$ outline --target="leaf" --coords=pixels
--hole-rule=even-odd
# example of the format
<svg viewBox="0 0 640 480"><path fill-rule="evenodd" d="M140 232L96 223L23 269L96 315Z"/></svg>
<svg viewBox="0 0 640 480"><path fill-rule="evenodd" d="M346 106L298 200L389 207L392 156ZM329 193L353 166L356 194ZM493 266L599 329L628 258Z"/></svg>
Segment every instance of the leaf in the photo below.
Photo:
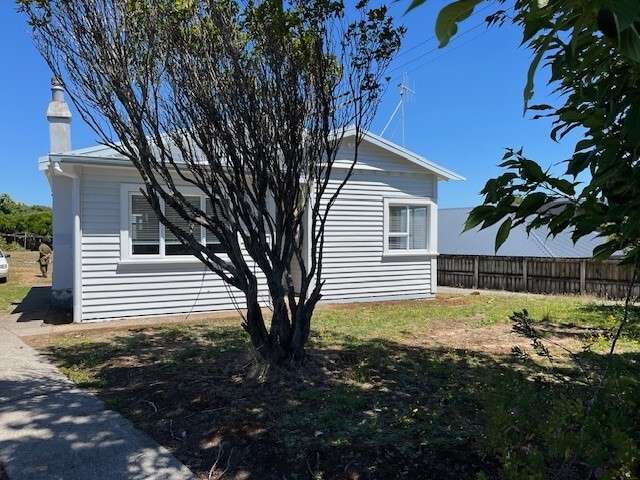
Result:
<svg viewBox="0 0 640 480"><path fill-rule="evenodd" d="M533 105L528 107L528 110L532 110L539 111L549 110L553 108L553 107L547 104L536 104L538 105Z"/></svg>
<svg viewBox="0 0 640 480"><path fill-rule="evenodd" d="M554 188L567 195L571 196L575 194L575 184L568 181L569 180L558 178L549 178L549 184Z"/></svg>
<svg viewBox="0 0 640 480"><path fill-rule="evenodd" d="M524 19L523 32L523 39L521 45L525 44L539 32L542 28L546 26L547 22L540 14L536 12L532 12L531 14L525 15Z"/></svg>
<svg viewBox="0 0 640 480"><path fill-rule="evenodd" d="M465 224L463 232L465 232L474 228L482 222L490 214L494 211L494 207L490 206L483 206L485 205L476 207L470 212Z"/></svg>
<svg viewBox="0 0 640 480"><path fill-rule="evenodd" d="M614 14L616 20L618 31L621 32L625 30L634 23L636 19L640 14L640 3L636 0L616 0L610 3L610 7Z"/></svg>
<svg viewBox="0 0 640 480"><path fill-rule="evenodd" d="M617 240L611 240L594 248L593 253L593 258L597 260L603 260L607 259L612 255L617 252L619 248Z"/></svg>
<svg viewBox="0 0 640 480"><path fill-rule="evenodd" d="M498 250L504 243L506 241L511 230L512 222L511 218L507 218L501 225L497 233L495 243L495 251L497 252Z"/></svg>
<svg viewBox="0 0 640 480"><path fill-rule="evenodd" d="M528 109L528 103L533 98L534 92L534 82L535 74L542 59L550 43L556 32L555 29L549 34L548 34L543 43L538 49L534 58L529 67L527 78L527 82L524 91L524 114Z"/></svg>
<svg viewBox="0 0 640 480"><path fill-rule="evenodd" d="M426 0L413 0L405 12L405 14L418 7L419 6L420 6L426 2Z"/></svg>
<svg viewBox="0 0 640 480"><path fill-rule="evenodd" d="M640 35L636 29L632 27L620 32L620 36L619 47L622 53L631 60L637 63L640 63Z"/></svg>
<svg viewBox="0 0 640 480"><path fill-rule="evenodd" d="M581 140L577 143L574 151L577 152L593 147L595 143L593 139L585 139Z"/></svg>
<svg viewBox="0 0 640 480"><path fill-rule="evenodd" d="M518 208L518 215L523 217L537 212L547 201L547 195L542 192L535 192L526 196Z"/></svg>
<svg viewBox="0 0 640 480"><path fill-rule="evenodd" d="M483 0L458 0L443 8L439 13L436 22L436 35L440 43L439 46L441 48L447 45L452 37L456 34L458 29L457 24L467 18L473 13L475 6Z"/></svg>
<svg viewBox="0 0 640 480"><path fill-rule="evenodd" d="M529 181L538 182L542 182L546 179L546 175L542 169L535 161L526 159L521 161L521 167L523 172L523 176L525 180Z"/></svg>
<svg viewBox="0 0 640 480"><path fill-rule="evenodd" d="M499 164L498 166L504 168L509 167L513 167L518 165L519 163L518 161L513 159L509 159Z"/></svg>
<svg viewBox="0 0 640 480"><path fill-rule="evenodd" d="M569 227L573 218L575 213L575 208L570 205L566 204L564 205L558 205L554 210L553 216L549 222L548 227L551 235L555 236Z"/></svg>
<svg viewBox="0 0 640 480"><path fill-rule="evenodd" d="M627 138L632 144L637 146L640 142L640 106L636 103L631 106L631 107L629 112L624 122L624 129Z"/></svg>

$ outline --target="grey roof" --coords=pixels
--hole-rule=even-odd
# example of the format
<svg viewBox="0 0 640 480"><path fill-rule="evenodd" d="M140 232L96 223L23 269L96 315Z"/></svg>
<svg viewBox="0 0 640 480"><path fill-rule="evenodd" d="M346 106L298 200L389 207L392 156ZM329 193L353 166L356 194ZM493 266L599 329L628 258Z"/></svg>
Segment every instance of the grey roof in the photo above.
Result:
<svg viewBox="0 0 640 480"><path fill-rule="evenodd" d="M377 146L399 156L412 163L433 173L443 180L464 180L465 178L457 173L433 162L392 142L369 131L364 131L363 134L364 141ZM72 157L78 160L83 160L88 161L101 159L118 160L126 160L118 152L109 146L101 145L73 150L55 155L58 157ZM181 153L174 143L170 139L166 142L172 150L172 156L177 162L181 162ZM356 132L355 129L349 128L344 133L344 139L354 136Z"/></svg>
<svg viewBox="0 0 640 480"><path fill-rule="evenodd" d="M438 209L438 250L440 254L462 255L515 256L568 258L587 258L592 257L593 248L603 243L603 239L594 234L580 239L575 245L572 240L570 231L565 231L554 237L548 235L549 231L544 228L533 230L529 236L524 225L513 229L506 242L495 253L495 238L501 222L482 230L476 228L463 234L464 225L471 208Z"/></svg>

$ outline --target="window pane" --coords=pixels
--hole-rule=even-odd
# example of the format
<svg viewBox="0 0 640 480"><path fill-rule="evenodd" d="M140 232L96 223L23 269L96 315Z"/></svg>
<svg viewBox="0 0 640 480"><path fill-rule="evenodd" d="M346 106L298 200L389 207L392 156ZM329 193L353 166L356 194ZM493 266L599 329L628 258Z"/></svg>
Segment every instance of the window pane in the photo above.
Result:
<svg viewBox="0 0 640 480"><path fill-rule="evenodd" d="M407 233L407 208L403 206L390 206L389 209L390 218L389 227L389 231L397 233L398 232Z"/></svg>
<svg viewBox="0 0 640 480"><path fill-rule="evenodd" d="M131 199L130 222L130 235L132 243L132 255L144 255L159 254L159 221L157 216L145 198L141 195L132 195Z"/></svg>
<svg viewBox="0 0 640 480"><path fill-rule="evenodd" d="M410 221L411 226L409 248L412 249L427 249L427 207L410 207L411 223Z"/></svg>
<svg viewBox="0 0 640 480"><path fill-rule="evenodd" d="M176 210L167 205L165 209L165 215L168 221L186 231L195 234L197 240L200 241L200 227L194 222L187 221L179 215ZM181 242L168 228L165 228L165 255L188 255L192 254L188 247ZM200 196L184 196L187 202L195 207L200 207Z"/></svg>
<svg viewBox="0 0 640 480"><path fill-rule="evenodd" d="M221 253L225 251L224 250L221 245L219 241L216 237L212 232L205 228L206 244L208 248L217 253ZM211 200L207 198L206 201L206 208L205 212L208 215L213 212L213 209Z"/></svg>
<svg viewBox="0 0 640 480"><path fill-rule="evenodd" d="M390 236L389 239L389 250L406 250L407 248L407 237L398 237Z"/></svg>

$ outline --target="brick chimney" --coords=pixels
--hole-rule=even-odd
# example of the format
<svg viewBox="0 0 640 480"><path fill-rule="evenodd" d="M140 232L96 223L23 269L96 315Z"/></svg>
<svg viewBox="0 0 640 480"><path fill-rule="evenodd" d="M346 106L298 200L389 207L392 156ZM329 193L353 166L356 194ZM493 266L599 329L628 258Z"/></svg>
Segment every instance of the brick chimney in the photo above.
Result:
<svg viewBox="0 0 640 480"><path fill-rule="evenodd" d="M47 113L47 117L49 124L49 130L50 146L49 153L63 153L71 150L71 113L64 97L64 90L61 81L54 76L51 81L51 100L48 106Z"/></svg>

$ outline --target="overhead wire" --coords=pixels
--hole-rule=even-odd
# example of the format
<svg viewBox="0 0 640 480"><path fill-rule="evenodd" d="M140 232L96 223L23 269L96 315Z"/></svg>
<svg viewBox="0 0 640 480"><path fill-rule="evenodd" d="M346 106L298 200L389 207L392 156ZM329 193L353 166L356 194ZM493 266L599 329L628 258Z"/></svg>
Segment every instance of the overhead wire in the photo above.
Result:
<svg viewBox="0 0 640 480"><path fill-rule="evenodd" d="M430 64L441 59L450 52L457 50L467 45L487 33L488 28L471 38L467 41L456 45L447 49L440 54L433 57L429 57L430 54L440 50L439 46L433 47L426 52L400 65L389 70L389 74L421 60L426 60L419 64L414 68L407 71L403 71L402 75L398 75L388 82L384 93L392 82L399 80L403 76L421 69ZM454 36L450 43L452 43L487 24L486 19L483 19L482 21ZM493 1L476 13L481 13L492 6ZM436 37L431 37L421 43L423 44ZM418 47L420 44L404 52L405 53ZM397 125L391 128L394 135Z"/></svg>
<svg viewBox="0 0 640 480"><path fill-rule="evenodd" d="M436 46L422 54L404 63L389 70L389 73L392 73L404 68L418 61L423 60L431 54L441 49L439 46ZM483 20L477 24L452 38L451 43L452 43L463 37L468 34L476 30L487 23ZM453 49L449 49L449 51Z"/></svg>
<svg viewBox="0 0 640 480"><path fill-rule="evenodd" d="M412 46L405 50L400 52L396 55L396 59L403 56L416 49L436 39L435 34ZM395 71L413 62L421 59L425 56L438 50L440 46L435 46L422 54L410 60L399 66L391 68L390 72ZM484 18L480 23L456 36L452 41L455 41L455 38L460 37L486 23ZM484 12L493 6L495 2L490 2L482 8L473 13L475 16Z"/></svg>
<svg viewBox="0 0 640 480"><path fill-rule="evenodd" d="M406 73L412 73L419 70L432 63L444 57L449 53L457 50L471 43L487 33L487 29L474 36L467 41L457 45L449 49L445 52L442 52L441 54L431 58L415 67L407 71Z"/></svg>

